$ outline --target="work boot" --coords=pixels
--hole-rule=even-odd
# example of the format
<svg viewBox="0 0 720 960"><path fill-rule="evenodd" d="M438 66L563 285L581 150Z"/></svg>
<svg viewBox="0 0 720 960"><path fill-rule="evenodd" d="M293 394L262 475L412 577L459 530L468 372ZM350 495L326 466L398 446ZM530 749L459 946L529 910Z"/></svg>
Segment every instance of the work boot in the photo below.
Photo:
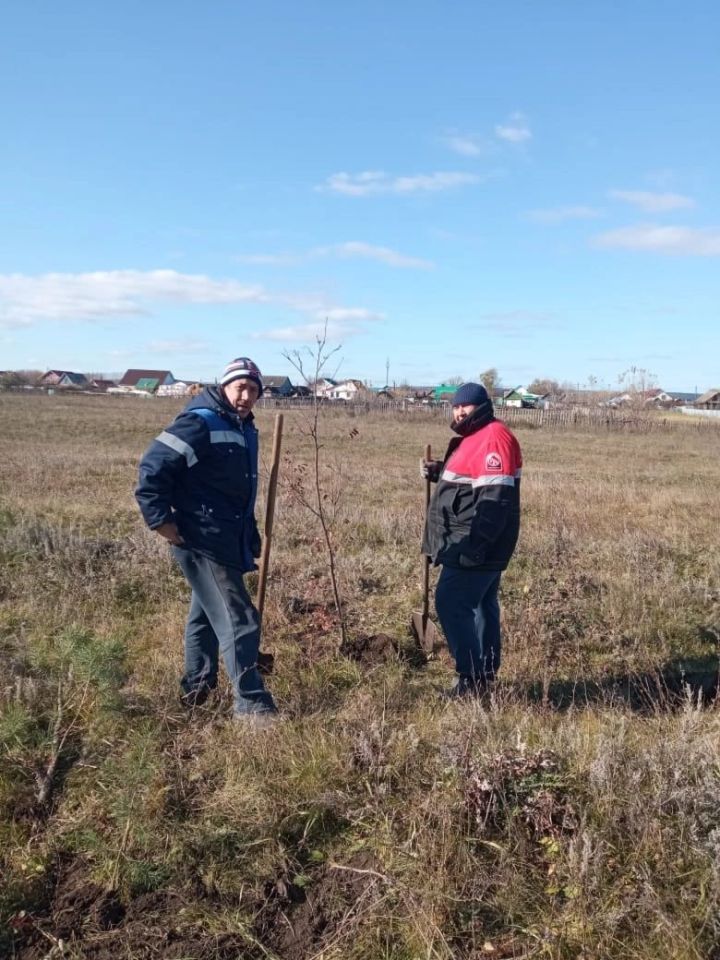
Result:
<svg viewBox="0 0 720 960"><path fill-rule="evenodd" d="M446 700L452 701L476 698L480 698L490 689L491 681L486 678L480 677L474 677L466 675L459 675L455 683L449 690L445 691L441 694L442 698Z"/></svg>

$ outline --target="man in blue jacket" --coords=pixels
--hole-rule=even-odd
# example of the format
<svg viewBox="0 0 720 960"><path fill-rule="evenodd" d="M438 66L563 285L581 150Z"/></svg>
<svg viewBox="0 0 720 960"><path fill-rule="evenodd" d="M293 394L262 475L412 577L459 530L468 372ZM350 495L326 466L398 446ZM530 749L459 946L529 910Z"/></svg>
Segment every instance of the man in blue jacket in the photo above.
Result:
<svg viewBox="0 0 720 960"><path fill-rule="evenodd" d="M136 497L147 525L171 544L173 554L193 592L185 633L185 672L181 680L182 700L188 706L201 705L217 684L219 651L222 656L233 688L236 716L257 721L268 720L278 711L256 667L261 635L258 614L244 585L243 574L257 568L254 559L260 556L260 539L254 515L258 467L258 436L251 410L263 391L261 372L249 358L241 357L227 365L218 387L209 387L191 400L175 420L155 438L141 459Z"/></svg>

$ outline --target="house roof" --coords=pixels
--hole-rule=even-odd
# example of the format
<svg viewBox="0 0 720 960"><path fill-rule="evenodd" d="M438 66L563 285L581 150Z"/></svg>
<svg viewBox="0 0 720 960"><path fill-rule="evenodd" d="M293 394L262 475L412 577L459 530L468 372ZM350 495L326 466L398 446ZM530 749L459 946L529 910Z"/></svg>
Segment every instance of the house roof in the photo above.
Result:
<svg viewBox="0 0 720 960"><path fill-rule="evenodd" d="M172 379L174 378L170 370L156 370L128 369L122 378L119 382L119 386L137 386L140 380L147 379L154 379L160 382L164 381L168 376Z"/></svg>
<svg viewBox="0 0 720 960"><path fill-rule="evenodd" d="M62 374L61 379L68 379L72 384L80 386L81 385L86 385L88 381L84 374L67 371Z"/></svg>
<svg viewBox="0 0 720 960"><path fill-rule="evenodd" d="M160 382L157 377L143 377L139 379L135 385L137 389L144 390L154 390L158 387Z"/></svg>
<svg viewBox="0 0 720 960"><path fill-rule="evenodd" d="M720 388L712 388L696 399L695 404L701 404L716 401L720 398Z"/></svg>
<svg viewBox="0 0 720 960"><path fill-rule="evenodd" d="M504 391L503 396L506 399L513 396L529 399L542 399L549 394L536 394L529 391L526 387L521 385Z"/></svg>
<svg viewBox="0 0 720 960"><path fill-rule="evenodd" d="M691 403L697 401L700 395L696 392L688 392L666 391L668 395L672 397L674 400Z"/></svg>
<svg viewBox="0 0 720 960"><path fill-rule="evenodd" d="M263 376L263 385L270 387L280 387L288 383L292 385L288 376Z"/></svg>

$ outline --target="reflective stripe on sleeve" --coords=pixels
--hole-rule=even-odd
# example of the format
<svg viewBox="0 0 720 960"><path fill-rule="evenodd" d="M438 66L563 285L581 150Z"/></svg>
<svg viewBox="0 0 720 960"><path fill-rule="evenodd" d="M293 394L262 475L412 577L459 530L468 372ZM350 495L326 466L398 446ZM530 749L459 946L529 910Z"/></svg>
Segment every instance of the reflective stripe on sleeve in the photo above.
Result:
<svg viewBox="0 0 720 960"><path fill-rule="evenodd" d="M224 431L211 431L209 435L211 443L233 443L243 447L246 446L245 438L241 433L234 431Z"/></svg>
<svg viewBox="0 0 720 960"><path fill-rule="evenodd" d="M456 473L446 468L441 475L441 479L447 482L461 484L463 483L472 484L472 477L465 475Z"/></svg>
<svg viewBox="0 0 720 960"><path fill-rule="evenodd" d="M198 459L193 449L189 444L167 431L164 431L155 438L158 442L162 443L175 451L185 457L189 468L197 463Z"/></svg>
<svg viewBox="0 0 720 960"><path fill-rule="evenodd" d="M500 485L515 486L515 477L512 475L505 475L493 474L491 475L485 475L478 477L472 479L472 486L474 487Z"/></svg>

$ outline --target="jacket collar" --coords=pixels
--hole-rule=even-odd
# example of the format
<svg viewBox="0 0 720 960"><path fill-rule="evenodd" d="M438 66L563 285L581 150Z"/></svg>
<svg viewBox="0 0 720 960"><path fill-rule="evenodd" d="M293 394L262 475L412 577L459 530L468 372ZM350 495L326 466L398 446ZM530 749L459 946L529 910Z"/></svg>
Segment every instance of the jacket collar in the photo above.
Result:
<svg viewBox="0 0 720 960"><path fill-rule="evenodd" d="M254 421L254 416L251 411L245 418L241 418L236 412L227 402L219 386L212 385L205 388L202 393L189 404L187 409L191 409L194 407L203 407L212 409L217 413L229 420L235 425L242 429L245 425Z"/></svg>
<svg viewBox="0 0 720 960"><path fill-rule="evenodd" d="M461 437L466 437L476 432L494 420L494 414L492 402L490 399L477 406L475 410L462 420L460 422L451 424L451 429Z"/></svg>

